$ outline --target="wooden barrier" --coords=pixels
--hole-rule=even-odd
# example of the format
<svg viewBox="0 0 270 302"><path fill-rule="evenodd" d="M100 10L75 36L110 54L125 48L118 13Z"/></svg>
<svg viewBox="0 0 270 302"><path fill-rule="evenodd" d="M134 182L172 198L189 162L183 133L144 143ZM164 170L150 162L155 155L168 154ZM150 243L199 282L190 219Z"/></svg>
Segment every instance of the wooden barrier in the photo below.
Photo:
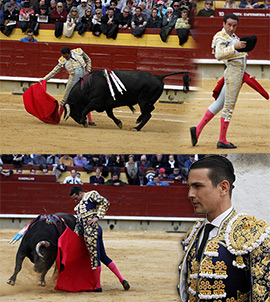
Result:
<svg viewBox="0 0 270 302"><path fill-rule="evenodd" d="M133 186L128 186L116 187L104 185L95 186L85 183L82 187L84 191L96 190L110 201L111 205L107 214L113 216L140 216L163 217L195 217L192 205L187 197L188 189L187 185L163 187ZM5 181L0 183L1 197L1 203L0 214L35 214L44 213L44 207L48 213L63 212L73 213L73 209L75 205L73 201L69 196L69 191L72 185L62 185L58 183L31 182L21 181L23 182Z"/></svg>
<svg viewBox="0 0 270 302"><path fill-rule="evenodd" d="M92 61L93 71L106 68L116 70L126 70L145 71L157 74L163 74L181 71L187 71L191 72L191 76L194 80L195 70L195 65L191 63L191 58L195 58L195 49L185 48L155 47L126 45L116 45L88 44L73 43L69 45L71 49L81 47L90 56ZM63 46L67 46L67 43L49 43L45 42L31 43L22 43L17 41L7 40L1 40L0 66L1 76L41 78L47 74L55 66L60 55L60 50ZM183 85L182 76L176 75L166 78L164 82L167 85ZM62 79L69 77L64 69L57 74L57 78Z"/></svg>

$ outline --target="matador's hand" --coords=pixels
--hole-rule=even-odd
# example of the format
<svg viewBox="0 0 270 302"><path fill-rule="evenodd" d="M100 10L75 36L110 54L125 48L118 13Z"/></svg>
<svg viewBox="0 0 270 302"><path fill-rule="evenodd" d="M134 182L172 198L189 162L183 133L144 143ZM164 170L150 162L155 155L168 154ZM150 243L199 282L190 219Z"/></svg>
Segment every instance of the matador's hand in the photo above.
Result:
<svg viewBox="0 0 270 302"><path fill-rule="evenodd" d="M237 50L238 49L242 49L246 47L246 43L248 42L244 41L238 41L234 44L234 48Z"/></svg>
<svg viewBox="0 0 270 302"><path fill-rule="evenodd" d="M93 218L89 220L88 221L88 225L94 225L99 219L96 217Z"/></svg>

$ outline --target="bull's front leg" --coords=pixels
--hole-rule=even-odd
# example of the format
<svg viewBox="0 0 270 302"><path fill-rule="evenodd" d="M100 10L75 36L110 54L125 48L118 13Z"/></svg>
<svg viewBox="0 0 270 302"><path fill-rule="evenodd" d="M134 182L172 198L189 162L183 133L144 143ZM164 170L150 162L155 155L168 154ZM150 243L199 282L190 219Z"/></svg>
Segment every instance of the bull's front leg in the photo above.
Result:
<svg viewBox="0 0 270 302"><path fill-rule="evenodd" d="M25 255L18 255L18 252L16 258L16 263L13 275L8 279L7 283L13 286L14 284L15 286L15 283L17 275L20 271L22 267L22 263L25 257Z"/></svg>
<svg viewBox="0 0 270 302"><path fill-rule="evenodd" d="M38 283L38 285L42 286L46 286L45 277L45 276L47 272L48 271L46 271L42 273L40 279Z"/></svg>
<svg viewBox="0 0 270 302"><path fill-rule="evenodd" d="M84 127L88 127L87 118L87 114L92 111L96 109L91 105L86 106L83 110L81 115L80 124L82 124Z"/></svg>
<svg viewBox="0 0 270 302"><path fill-rule="evenodd" d="M112 108L106 110L107 116L111 118L120 129L122 129L122 124L121 120L118 119L114 116Z"/></svg>
<svg viewBox="0 0 270 302"><path fill-rule="evenodd" d="M144 125L148 122L152 115L150 114L152 113L149 113L147 114L143 116L142 115L141 122L138 126L133 128L133 130L135 130L140 131Z"/></svg>

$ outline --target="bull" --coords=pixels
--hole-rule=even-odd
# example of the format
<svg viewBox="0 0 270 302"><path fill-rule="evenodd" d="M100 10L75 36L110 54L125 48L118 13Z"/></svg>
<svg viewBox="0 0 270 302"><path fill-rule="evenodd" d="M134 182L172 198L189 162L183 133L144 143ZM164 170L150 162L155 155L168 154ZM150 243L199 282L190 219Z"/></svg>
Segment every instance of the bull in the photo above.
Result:
<svg viewBox="0 0 270 302"><path fill-rule="evenodd" d="M84 76L82 80L76 83L70 92L64 107L65 111L64 118L66 121L70 115L77 123L87 126L87 121L86 116L89 112L94 111L101 112L106 111L108 117L110 117L119 128L122 129L122 122L114 116L113 109L119 107L128 106L133 113L135 110L133 106L138 104L140 108L141 114L136 121L136 123L140 124L132 129L134 130L140 131L144 125L148 122L151 117L151 112L155 109L154 105L161 95L164 87L164 78L177 74L184 74L183 79L185 92L189 92L189 84L190 80L188 72L179 72L162 75L154 75L148 72L126 71L114 71L114 73L117 77L121 81L125 88L123 92L118 89L116 84L112 81L110 90L108 82L108 77L104 74L104 70L98 70Z"/></svg>
<svg viewBox="0 0 270 302"><path fill-rule="evenodd" d="M42 286L46 286L45 279L46 272L51 268L57 257L58 243L58 239L66 228L66 226L73 230L76 223L76 219L73 215L64 213L57 213L53 215L41 215L28 224L28 229L24 235L16 255L16 262L13 275L8 279L7 283L11 285L15 285L16 278L21 269L24 258L28 257L33 264L34 262L34 270L41 274L38 284Z"/></svg>

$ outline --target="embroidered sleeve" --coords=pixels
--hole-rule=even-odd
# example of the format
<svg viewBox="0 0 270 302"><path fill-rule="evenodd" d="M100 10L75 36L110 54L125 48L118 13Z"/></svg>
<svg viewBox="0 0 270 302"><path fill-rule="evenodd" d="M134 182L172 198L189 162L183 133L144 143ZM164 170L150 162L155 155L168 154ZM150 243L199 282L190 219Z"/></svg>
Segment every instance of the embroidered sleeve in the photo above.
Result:
<svg viewBox="0 0 270 302"><path fill-rule="evenodd" d="M214 37L213 41L212 46L215 56L217 60L225 60L233 58L235 53L235 50L233 45L227 45L228 43L227 39L224 37L218 34Z"/></svg>
<svg viewBox="0 0 270 302"><path fill-rule="evenodd" d="M110 203L106 198L102 196L96 191L91 191L90 197L92 201L96 203L97 205L97 216L100 220L101 219L105 216L110 204Z"/></svg>
<svg viewBox="0 0 270 302"><path fill-rule="evenodd" d="M64 61L60 59L63 57L61 57L58 62L58 63L51 72L46 75L42 80L48 80L52 78L63 68L65 63L62 62Z"/></svg>
<svg viewBox="0 0 270 302"><path fill-rule="evenodd" d="M268 236L262 243L259 247L252 251L250 255L251 277L251 289L252 301L261 302L266 301L270 301L270 234ZM269 232L270 233L270 229Z"/></svg>
<svg viewBox="0 0 270 302"><path fill-rule="evenodd" d="M266 224L266 222L262 220L258 220L253 216L249 215L239 214L234 217L230 222L227 227L225 235L225 241L228 249L232 254L236 255L236 261L234 261L233 265L239 268L243 268L247 266L243 261L243 255L249 254L250 261L251 289L252 301L261 302L266 301L270 301L270 226Z"/></svg>

